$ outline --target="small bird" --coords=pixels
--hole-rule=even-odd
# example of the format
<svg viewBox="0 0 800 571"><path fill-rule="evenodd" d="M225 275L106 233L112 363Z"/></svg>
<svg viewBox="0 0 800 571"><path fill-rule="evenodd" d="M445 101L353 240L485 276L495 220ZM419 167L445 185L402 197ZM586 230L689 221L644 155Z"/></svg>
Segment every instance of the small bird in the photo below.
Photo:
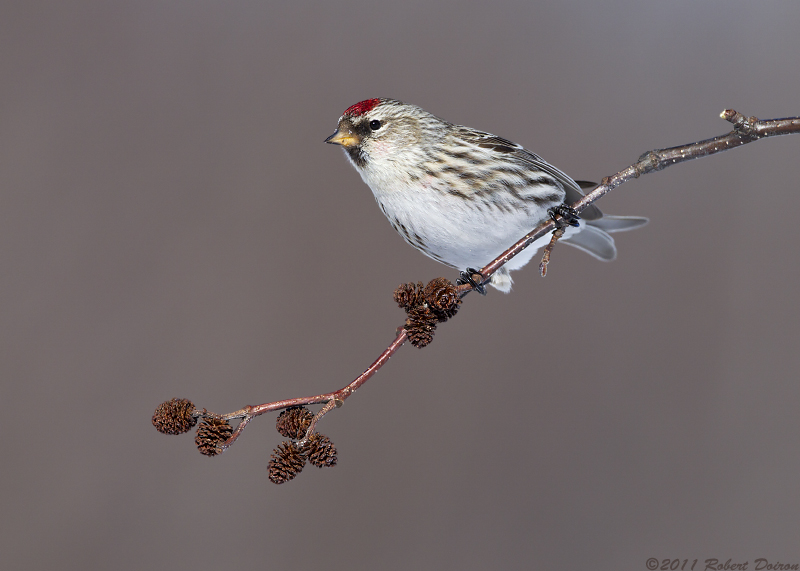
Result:
<svg viewBox="0 0 800 571"><path fill-rule="evenodd" d="M616 258L615 240L607 233L634 229L647 223L648 219L640 217L604 216L594 204L583 210L580 217L568 206L583 197L582 189L597 186L592 183L579 183L522 146L497 136L442 120L417 106L386 98L372 98L348 107L339 120L337 129L325 142L342 146L346 156L372 191L380 208L392 226L408 243L435 260L460 270L481 268L554 213L561 214L569 225L561 240L606 262ZM507 263L492 276L490 284L501 291L510 292L512 282L509 272L523 267L549 238L545 237L536 241Z"/></svg>

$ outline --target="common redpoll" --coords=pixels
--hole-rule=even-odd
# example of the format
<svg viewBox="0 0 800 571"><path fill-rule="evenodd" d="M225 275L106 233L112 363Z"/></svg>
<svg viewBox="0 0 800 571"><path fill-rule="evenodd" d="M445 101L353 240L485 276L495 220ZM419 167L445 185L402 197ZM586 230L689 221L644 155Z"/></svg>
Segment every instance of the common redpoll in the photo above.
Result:
<svg viewBox="0 0 800 571"><path fill-rule="evenodd" d="M407 242L433 259L458 269L481 268L550 216L551 208L568 214L563 205L572 204L582 196L581 185L585 187L593 183L578 183L522 146L491 134L447 122L413 105L390 99L377 98L363 101L348 108L339 120L337 130L325 142L341 145L347 157L373 192L379 206L394 228ZM577 225L567 228L562 241L586 252L601 260L613 260L617 254L610 232L630 230L648 223L646 218L636 217L604 216L595 205L582 210L580 220L567 216L567 220ZM549 238L545 237L535 242L503 266L491 279L491 285L504 292L510 291L512 282L509 272L525 265Z"/></svg>

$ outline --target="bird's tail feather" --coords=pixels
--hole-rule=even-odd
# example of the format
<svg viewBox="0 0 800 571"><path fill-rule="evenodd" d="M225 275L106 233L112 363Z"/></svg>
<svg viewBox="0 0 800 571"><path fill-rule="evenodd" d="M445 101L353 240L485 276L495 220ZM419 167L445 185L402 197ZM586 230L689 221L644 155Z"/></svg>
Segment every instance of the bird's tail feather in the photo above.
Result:
<svg viewBox="0 0 800 571"><path fill-rule="evenodd" d="M605 231L595 226L594 222L591 224L586 224L580 232L568 237L562 239L561 241L569 245L579 249L603 261L613 261L616 257L616 249L613 238Z"/></svg>
<svg viewBox="0 0 800 571"><path fill-rule="evenodd" d="M594 220L584 220L581 231L564 238L561 241L585 252L602 261L611 261L615 259L617 253L614 240L608 233L632 230L643 226L650 221L645 217L627 216L616 216L606 215L601 218ZM509 292L513 283L507 268L503 267L492 276L491 285L505 293Z"/></svg>
<svg viewBox="0 0 800 571"><path fill-rule="evenodd" d="M596 220L588 221L586 226L593 226L602 230L608 233L627 231L635 229L645 225L650 221L647 217L627 216L620 216L606 215L601 218Z"/></svg>

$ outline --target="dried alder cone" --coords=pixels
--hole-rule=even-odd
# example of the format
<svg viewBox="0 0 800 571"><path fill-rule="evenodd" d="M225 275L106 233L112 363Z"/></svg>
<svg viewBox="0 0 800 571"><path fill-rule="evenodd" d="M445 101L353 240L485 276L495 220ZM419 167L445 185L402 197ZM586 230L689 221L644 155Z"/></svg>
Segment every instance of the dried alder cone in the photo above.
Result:
<svg viewBox="0 0 800 571"><path fill-rule="evenodd" d="M195 442L200 452L205 455L210 456L214 456L222 452L222 446L230 437L233 431L229 422L218 416L211 416L203 419L197 431Z"/></svg>
<svg viewBox="0 0 800 571"><path fill-rule="evenodd" d="M394 300L401 309L408 310L423 302L424 302L423 291L424 287L422 282L402 284L394 291Z"/></svg>
<svg viewBox="0 0 800 571"><path fill-rule="evenodd" d="M419 305L412 308L407 312L408 316L404 327L407 333L410 342L416 347L421 348L427 346L432 340L437 325L438 319L431 309L425 305Z"/></svg>
<svg viewBox="0 0 800 571"><path fill-rule="evenodd" d="M297 405L288 407L281 412L276 421L276 428L279 433L290 440L282 442L273 452L268 467L268 478L278 484L291 480L299 473L307 462L320 468L336 466L337 462L337 451L330 438L317 432L306 435L314 420L314 415L306 406ZM162 433L175 435L187 432L197 423L198 417L202 417L195 438L195 442L200 452L207 456L215 456L223 452L226 445L235 433L227 418L205 411L199 412L193 403L187 399L174 398L158 405L152 418L153 425ZM241 423L236 433L241 432Z"/></svg>
<svg viewBox="0 0 800 571"><path fill-rule="evenodd" d="M320 468L327 467L334 467L337 463L337 451L330 438L317 432L310 434L306 440L305 436L315 416L305 406L294 406L286 409L280 414L276 422L276 428L282 435L293 440L283 442L272 452L270 461L268 465L268 476L271 481L277 484L281 484L291 480L301 471L307 461Z"/></svg>
<svg viewBox="0 0 800 571"><path fill-rule="evenodd" d="M328 437L314 432L302 449L297 443L289 441L282 442L273 452L268 467L268 477L273 483L281 484L291 480L301 472L307 461L320 468L336 466L337 456L336 448Z"/></svg>
<svg viewBox="0 0 800 571"><path fill-rule="evenodd" d="M313 419L313 414L306 408L302 406L296 406L288 408L281 412L276 421L276 427L279 433L286 438L299 439L303 438Z"/></svg>
<svg viewBox="0 0 800 571"><path fill-rule="evenodd" d="M423 296L430 309L434 312L440 322L443 322L452 317L457 313L461 300L458 290L454 284L445 278L441 277L433 279L424 287Z"/></svg>
<svg viewBox="0 0 800 571"><path fill-rule="evenodd" d="M281 484L293 479L304 467L306 460L304 456L295 443L287 441L280 444L273 452L268 467L268 476L271 481L277 484Z"/></svg>
<svg viewBox="0 0 800 571"><path fill-rule="evenodd" d="M196 409L193 403L187 399L182 399L174 398L163 403L157 407L152 418L152 423L160 433L175 435L184 433L190 430L197 422L197 417L193 414Z"/></svg>
<svg viewBox="0 0 800 571"><path fill-rule="evenodd" d="M461 300L457 287L444 277L432 279L424 288L422 282L402 284L394 291L394 299L398 306L405 310L408 316L404 328L412 345L419 348L427 346L432 340L437 324L446 321L457 313Z"/></svg>
<svg viewBox="0 0 800 571"><path fill-rule="evenodd" d="M337 451L330 438L322 434L314 432L310 437L304 451L310 463L320 468L327 467L334 467L337 463Z"/></svg>

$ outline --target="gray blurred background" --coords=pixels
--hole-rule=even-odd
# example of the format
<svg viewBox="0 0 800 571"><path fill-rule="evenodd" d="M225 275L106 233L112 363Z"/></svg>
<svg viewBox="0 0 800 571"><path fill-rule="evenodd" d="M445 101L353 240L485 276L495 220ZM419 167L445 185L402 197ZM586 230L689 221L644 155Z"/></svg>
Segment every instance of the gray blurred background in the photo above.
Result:
<svg viewBox="0 0 800 571"><path fill-rule="evenodd" d="M202 457L189 436L167 437L155 431L149 420L157 404L177 395L221 414L251 404L339 389L360 373L388 344L405 316L390 299L398 283L456 274L408 247L392 229L339 149L323 144L345 107L368 97L389 96L418 104L438 116L516 140L576 178L596 180L627 166L645 151L723 134L731 126L717 116L727 106L766 119L800 114L800 4L796 0L497 2L226 2L141 0L122 2L4 2L0 12L0 408L5 447L0 474L0 564L9 569L269 568L274 569L646 569L646 558L719 559L800 563L798 288L800 136L772 139L644 177L621 187L598 204L605 212L650 216L650 226L618 237L618 260L606 265L570 248L557 247L546 280L538 277L534 263L518 273L512 294L472 295L426 350L405 346L375 378L319 425L339 448L339 466L326 471L310 467L291 483L276 487L267 480L268 454L280 441L272 414L253 421L237 444L219 458Z"/></svg>

